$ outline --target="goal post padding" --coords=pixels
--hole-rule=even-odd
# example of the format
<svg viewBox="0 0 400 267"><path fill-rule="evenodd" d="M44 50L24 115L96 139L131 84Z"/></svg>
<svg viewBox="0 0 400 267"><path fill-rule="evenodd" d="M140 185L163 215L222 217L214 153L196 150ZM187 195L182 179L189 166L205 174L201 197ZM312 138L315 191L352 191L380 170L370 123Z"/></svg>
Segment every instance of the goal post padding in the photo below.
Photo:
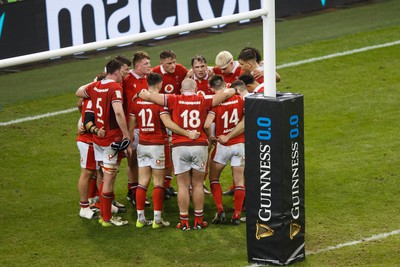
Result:
<svg viewBox="0 0 400 267"><path fill-rule="evenodd" d="M283 93L278 93L276 98L266 97L261 94L257 94L247 97L245 101L246 118L245 125L245 144L246 212L246 225L248 260L254 263L284 265L303 260L305 256L305 209L304 205L305 181L304 150L304 111L303 96L299 94Z"/></svg>

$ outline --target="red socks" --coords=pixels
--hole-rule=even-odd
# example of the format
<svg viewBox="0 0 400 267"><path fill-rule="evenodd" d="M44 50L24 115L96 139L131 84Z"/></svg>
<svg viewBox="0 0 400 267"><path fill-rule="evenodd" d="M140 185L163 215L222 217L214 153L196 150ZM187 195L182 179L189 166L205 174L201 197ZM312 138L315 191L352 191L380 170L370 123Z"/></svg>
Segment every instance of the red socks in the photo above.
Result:
<svg viewBox="0 0 400 267"><path fill-rule="evenodd" d="M210 182L211 191L214 199L215 204L217 208L218 213L224 210L223 208L222 195L222 189L220 184L219 181L215 180Z"/></svg>

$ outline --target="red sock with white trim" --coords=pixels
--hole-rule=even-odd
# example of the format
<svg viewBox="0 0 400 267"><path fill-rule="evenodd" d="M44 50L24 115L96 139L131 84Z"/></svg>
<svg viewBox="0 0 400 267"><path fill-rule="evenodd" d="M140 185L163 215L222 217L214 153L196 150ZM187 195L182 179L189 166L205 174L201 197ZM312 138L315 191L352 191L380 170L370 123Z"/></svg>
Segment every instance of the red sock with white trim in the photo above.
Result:
<svg viewBox="0 0 400 267"><path fill-rule="evenodd" d="M224 211L222 197L222 189L220 184L219 181L215 180L210 182L210 186L211 190L218 213L222 211Z"/></svg>
<svg viewBox="0 0 400 267"><path fill-rule="evenodd" d="M240 218L241 213L245 196L245 187L243 186L237 186L235 187L234 196L234 213L233 218L236 219Z"/></svg>

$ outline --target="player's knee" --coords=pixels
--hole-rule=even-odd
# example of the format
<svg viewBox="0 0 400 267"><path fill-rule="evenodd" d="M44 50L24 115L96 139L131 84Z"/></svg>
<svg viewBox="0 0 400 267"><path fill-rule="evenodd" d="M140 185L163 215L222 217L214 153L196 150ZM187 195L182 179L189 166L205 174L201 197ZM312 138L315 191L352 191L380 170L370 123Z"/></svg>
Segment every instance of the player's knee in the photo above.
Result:
<svg viewBox="0 0 400 267"><path fill-rule="evenodd" d="M102 167L103 172L105 173L112 174L116 174L119 170L119 165L117 164L103 164Z"/></svg>

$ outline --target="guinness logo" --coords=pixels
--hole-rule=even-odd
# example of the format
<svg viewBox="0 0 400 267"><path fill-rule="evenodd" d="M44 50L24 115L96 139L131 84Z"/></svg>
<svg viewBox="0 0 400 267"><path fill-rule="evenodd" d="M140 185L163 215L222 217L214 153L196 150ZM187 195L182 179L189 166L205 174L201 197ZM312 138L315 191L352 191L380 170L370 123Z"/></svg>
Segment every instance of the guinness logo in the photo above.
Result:
<svg viewBox="0 0 400 267"><path fill-rule="evenodd" d="M292 240L294 237L295 236L299 233L301 229L301 225L297 224L299 223L292 222L290 225L290 239Z"/></svg>
<svg viewBox="0 0 400 267"><path fill-rule="evenodd" d="M264 224L261 224L257 222L256 225L256 239L259 240L262 238L269 237L274 235L274 230L272 229L268 226Z"/></svg>

